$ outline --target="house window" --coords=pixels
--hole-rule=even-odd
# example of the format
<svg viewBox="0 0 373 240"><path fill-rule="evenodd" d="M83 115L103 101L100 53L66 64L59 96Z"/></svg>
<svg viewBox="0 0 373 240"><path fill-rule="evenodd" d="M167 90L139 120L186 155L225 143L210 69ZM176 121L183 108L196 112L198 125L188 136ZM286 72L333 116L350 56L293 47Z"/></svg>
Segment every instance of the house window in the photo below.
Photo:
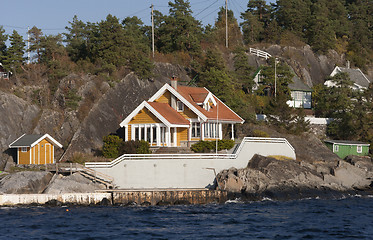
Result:
<svg viewBox="0 0 373 240"><path fill-rule="evenodd" d="M357 148L357 153L362 153L362 146L358 145Z"/></svg>
<svg viewBox="0 0 373 240"><path fill-rule="evenodd" d="M26 147L22 147L21 150L21 152L27 152L28 148Z"/></svg>
<svg viewBox="0 0 373 240"><path fill-rule="evenodd" d="M200 137L200 124L199 122L196 122L192 123L192 137Z"/></svg>
<svg viewBox="0 0 373 240"><path fill-rule="evenodd" d="M334 151L332 152L338 152L339 150L339 145L334 145Z"/></svg>
<svg viewBox="0 0 373 240"><path fill-rule="evenodd" d="M183 112L184 110L184 105L181 101L177 101L177 111L179 112Z"/></svg>
<svg viewBox="0 0 373 240"><path fill-rule="evenodd" d="M146 129L146 134L147 132L146 137L146 142L147 140L150 144L151 142L151 130L150 126L147 126Z"/></svg>
<svg viewBox="0 0 373 240"><path fill-rule="evenodd" d="M154 126L152 127L153 135L153 142L155 143L157 140L157 131L156 126Z"/></svg>

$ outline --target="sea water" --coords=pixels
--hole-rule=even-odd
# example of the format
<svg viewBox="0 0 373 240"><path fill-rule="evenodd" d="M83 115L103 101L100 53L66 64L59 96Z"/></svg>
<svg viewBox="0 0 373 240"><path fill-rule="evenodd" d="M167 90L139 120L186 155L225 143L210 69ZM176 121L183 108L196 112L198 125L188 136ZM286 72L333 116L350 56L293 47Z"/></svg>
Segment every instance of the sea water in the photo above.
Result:
<svg viewBox="0 0 373 240"><path fill-rule="evenodd" d="M137 206L81 207L77 206L49 207L0 207L0 239L373 239L373 197L361 197L355 196L342 199L327 200L315 199L308 199L292 201L271 201L270 199L259 202L252 202L230 201L224 204L161 206Z"/></svg>

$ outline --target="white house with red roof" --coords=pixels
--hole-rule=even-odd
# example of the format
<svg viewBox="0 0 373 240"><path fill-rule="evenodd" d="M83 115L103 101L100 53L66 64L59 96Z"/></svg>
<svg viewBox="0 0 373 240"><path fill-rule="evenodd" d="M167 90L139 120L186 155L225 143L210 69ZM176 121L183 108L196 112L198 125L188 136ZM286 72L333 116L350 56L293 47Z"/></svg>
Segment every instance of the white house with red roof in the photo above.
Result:
<svg viewBox="0 0 373 240"><path fill-rule="evenodd" d="M151 146L163 146L168 147L187 146L191 143L201 140L211 140L222 139L223 135L223 124L227 124L231 125L232 132L231 136L234 140L234 124L245 122L242 118L227 106L206 88L182 86L178 85L177 79L173 77L171 81L171 85L166 84L153 95L148 101L144 101L123 120L119 125L124 128L125 141L132 140L145 140L149 142Z"/></svg>

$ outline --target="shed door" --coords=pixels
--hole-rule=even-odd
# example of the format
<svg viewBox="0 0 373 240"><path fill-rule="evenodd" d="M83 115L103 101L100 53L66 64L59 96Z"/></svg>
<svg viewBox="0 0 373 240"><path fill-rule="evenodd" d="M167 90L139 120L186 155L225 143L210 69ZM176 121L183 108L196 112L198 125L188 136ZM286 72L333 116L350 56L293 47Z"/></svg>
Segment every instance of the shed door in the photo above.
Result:
<svg viewBox="0 0 373 240"><path fill-rule="evenodd" d="M51 149L51 145L48 143L46 143L45 146L45 163L52 163Z"/></svg>

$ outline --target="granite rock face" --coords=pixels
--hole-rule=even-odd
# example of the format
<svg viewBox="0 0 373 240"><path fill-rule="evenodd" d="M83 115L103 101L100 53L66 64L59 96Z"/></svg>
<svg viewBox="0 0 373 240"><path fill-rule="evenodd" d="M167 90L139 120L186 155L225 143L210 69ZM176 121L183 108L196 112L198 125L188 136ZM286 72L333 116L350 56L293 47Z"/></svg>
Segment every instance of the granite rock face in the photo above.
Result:
<svg viewBox="0 0 373 240"><path fill-rule="evenodd" d="M6 176L0 180L0 193L7 194L26 194L35 193L39 194L44 192L45 189L48 185L53 176L53 174L49 172L45 172L39 171L41 172L31 171L23 171Z"/></svg>
<svg viewBox="0 0 373 240"><path fill-rule="evenodd" d="M96 183L95 183L84 177L79 173L75 173L67 176L59 175L52 181L48 187L44 192L45 193L51 194L70 193L80 193L95 192L95 190L104 189L106 188L102 184Z"/></svg>
<svg viewBox="0 0 373 240"><path fill-rule="evenodd" d="M249 162L247 167L242 169L231 169L220 172L217 177L217 181L220 189L252 199L267 197L278 199L288 199L301 198L313 196L326 195L333 192L345 192L370 189L372 182L372 172L367 171L363 168L356 167L347 162L342 160L338 161L335 167L331 167L331 165L320 162L309 163L295 160L278 160L274 158L255 155ZM373 167L372 162L368 167Z"/></svg>

